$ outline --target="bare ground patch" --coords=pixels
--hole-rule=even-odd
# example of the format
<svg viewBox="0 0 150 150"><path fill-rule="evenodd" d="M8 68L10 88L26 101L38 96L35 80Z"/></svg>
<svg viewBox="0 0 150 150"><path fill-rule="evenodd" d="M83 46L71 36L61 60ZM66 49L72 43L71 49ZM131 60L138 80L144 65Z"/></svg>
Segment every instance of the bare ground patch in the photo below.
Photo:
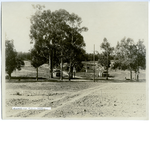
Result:
<svg viewBox="0 0 150 150"><path fill-rule="evenodd" d="M119 117L123 117L127 118L134 117L146 117L146 83L108 83L78 82L70 82L56 83L58 82L46 83L39 82L35 83L22 83L18 84L12 83L7 83L6 88L7 88L6 93L7 93L6 100L6 116L11 118L51 118L55 119L56 118L61 119L76 118L74 119L81 118L100 118L107 117L105 118L114 117L112 118ZM14 106L31 107L51 107L51 110L14 110L10 109Z"/></svg>

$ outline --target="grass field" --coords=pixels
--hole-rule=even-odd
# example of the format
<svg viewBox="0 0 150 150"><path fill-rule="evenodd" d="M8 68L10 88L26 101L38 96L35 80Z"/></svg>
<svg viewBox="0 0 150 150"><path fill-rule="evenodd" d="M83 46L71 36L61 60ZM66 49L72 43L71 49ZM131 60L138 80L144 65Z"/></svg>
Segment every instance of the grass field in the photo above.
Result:
<svg viewBox="0 0 150 150"><path fill-rule="evenodd" d="M17 70L12 73L12 81L18 81L19 78L22 81L36 81L36 69L30 65L31 66L27 65L29 66L24 66L21 71L19 71ZM116 70L109 70L109 80L113 80L114 82L121 81L125 82L125 78L130 78L130 75L128 70L124 71L120 70L114 71ZM49 79L49 71L48 67L41 66L38 70L39 81L48 81ZM88 70L88 73L84 72L78 72L77 71L75 79L86 80L93 80L94 76L93 70ZM139 77L140 81L146 81L146 72L145 70L141 70L140 72L140 76ZM96 70L95 73L95 78L97 81L100 80L104 80L107 78L105 77L98 77L98 70ZM135 74L133 71L133 82L135 79ZM55 78L54 79L55 81L59 79L59 77ZM64 78L67 79L67 77ZM9 79L5 80L8 81L8 80ZM67 81L66 79L65 81Z"/></svg>

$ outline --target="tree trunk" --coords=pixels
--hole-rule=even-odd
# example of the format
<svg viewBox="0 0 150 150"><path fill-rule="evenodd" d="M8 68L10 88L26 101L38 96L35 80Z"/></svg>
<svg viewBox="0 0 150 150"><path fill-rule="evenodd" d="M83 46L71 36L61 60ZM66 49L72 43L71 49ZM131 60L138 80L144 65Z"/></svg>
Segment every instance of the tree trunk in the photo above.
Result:
<svg viewBox="0 0 150 150"><path fill-rule="evenodd" d="M136 71L135 73L135 81L136 79Z"/></svg>
<svg viewBox="0 0 150 150"><path fill-rule="evenodd" d="M73 76L75 79L76 72L73 72Z"/></svg>
<svg viewBox="0 0 150 150"><path fill-rule="evenodd" d="M71 80L73 77L73 70L71 66Z"/></svg>
<svg viewBox="0 0 150 150"><path fill-rule="evenodd" d="M51 78L53 78L53 50L52 48L51 57Z"/></svg>
<svg viewBox="0 0 150 150"><path fill-rule="evenodd" d="M36 77L36 81L38 81L38 66L36 69L37 72Z"/></svg>
<svg viewBox="0 0 150 150"><path fill-rule="evenodd" d="M130 80L132 80L132 70L130 70Z"/></svg>
<svg viewBox="0 0 150 150"><path fill-rule="evenodd" d="M53 71L52 60L53 62L52 57L52 53L50 54L49 52L49 68L50 78L53 78Z"/></svg>
<svg viewBox="0 0 150 150"><path fill-rule="evenodd" d="M139 81L139 72L137 75L137 81Z"/></svg>
<svg viewBox="0 0 150 150"><path fill-rule="evenodd" d="M51 61L50 52L49 55L49 78L51 78Z"/></svg>
<svg viewBox="0 0 150 150"><path fill-rule="evenodd" d="M106 80L108 80L108 48L107 51L107 69Z"/></svg>
<svg viewBox="0 0 150 150"><path fill-rule="evenodd" d="M108 66L107 69L106 80L108 80Z"/></svg>
<svg viewBox="0 0 150 150"><path fill-rule="evenodd" d="M7 74L9 75L9 82L11 79L11 74Z"/></svg>
<svg viewBox="0 0 150 150"><path fill-rule="evenodd" d="M71 74L71 70L69 66L69 80L70 82Z"/></svg>
<svg viewBox="0 0 150 150"><path fill-rule="evenodd" d="M137 77L137 81L139 81L139 75L140 71L139 73L139 68L138 66Z"/></svg>
<svg viewBox="0 0 150 150"><path fill-rule="evenodd" d="M71 62L70 60L69 72L69 82L71 79Z"/></svg>
<svg viewBox="0 0 150 150"><path fill-rule="evenodd" d="M137 81L139 81L139 69L138 67L137 76Z"/></svg>
<svg viewBox="0 0 150 150"><path fill-rule="evenodd" d="M62 54L62 50L61 52L61 74L60 75L62 81L63 79L63 61Z"/></svg>

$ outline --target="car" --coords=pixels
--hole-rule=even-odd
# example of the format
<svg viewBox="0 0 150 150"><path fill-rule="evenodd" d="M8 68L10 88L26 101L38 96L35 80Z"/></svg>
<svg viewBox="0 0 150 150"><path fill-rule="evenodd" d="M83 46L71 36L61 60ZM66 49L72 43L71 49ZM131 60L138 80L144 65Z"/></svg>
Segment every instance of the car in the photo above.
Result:
<svg viewBox="0 0 150 150"><path fill-rule="evenodd" d="M60 69L54 69L53 72L53 77L60 77L61 75L62 74ZM69 76L67 72L65 71L63 71L63 77L68 77Z"/></svg>
<svg viewBox="0 0 150 150"><path fill-rule="evenodd" d="M61 70L57 69L54 69L53 72L53 77L60 77L61 73Z"/></svg>
<svg viewBox="0 0 150 150"><path fill-rule="evenodd" d="M108 71L106 70L104 70L102 74L102 77L107 77L107 74L109 77Z"/></svg>

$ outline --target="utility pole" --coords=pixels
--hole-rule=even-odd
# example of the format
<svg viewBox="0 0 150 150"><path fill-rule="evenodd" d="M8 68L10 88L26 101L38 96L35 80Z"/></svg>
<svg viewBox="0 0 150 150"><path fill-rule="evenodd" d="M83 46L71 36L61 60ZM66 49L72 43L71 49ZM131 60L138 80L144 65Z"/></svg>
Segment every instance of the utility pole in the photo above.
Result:
<svg viewBox="0 0 150 150"><path fill-rule="evenodd" d="M60 76L60 80L63 80L63 51L64 47L63 44L65 43L63 43L65 39L65 36L63 39L61 35L61 37L62 41L59 42L61 42L60 46L61 50L61 64L60 68L61 68Z"/></svg>
<svg viewBox="0 0 150 150"><path fill-rule="evenodd" d="M93 57L94 65L94 83L95 81L95 43L94 46L94 53Z"/></svg>
<svg viewBox="0 0 150 150"><path fill-rule="evenodd" d="M53 48L51 49L51 53L49 49L49 68L50 74L50 78L53 78ZM50 40L50 44L52 45L52 40Z"/></svg>
<svg viewBox="0 0 150 150"><path fill-rule="evenodd" d="M63 53L61 48L61 69L60 76L61 78L59 79L63 80Z"/></svg>
<svg viewBox="0 0 150 150"><path fill-rule="evenodd" d="M51 62L50 51L49 52L49 78L51 78Z"/></svg>
<svg viewBox="0 0 150 150"><path fill-rule="evenodd" d="M53 78L53 49L52 47L51 56L51 78Z"/></svg>
<svg viewBox="0 0 150 150"><path fill-rule="evenodd" d="M107 69L106 80L108 80L108 48L106 48L107 50Z"/></svg>

